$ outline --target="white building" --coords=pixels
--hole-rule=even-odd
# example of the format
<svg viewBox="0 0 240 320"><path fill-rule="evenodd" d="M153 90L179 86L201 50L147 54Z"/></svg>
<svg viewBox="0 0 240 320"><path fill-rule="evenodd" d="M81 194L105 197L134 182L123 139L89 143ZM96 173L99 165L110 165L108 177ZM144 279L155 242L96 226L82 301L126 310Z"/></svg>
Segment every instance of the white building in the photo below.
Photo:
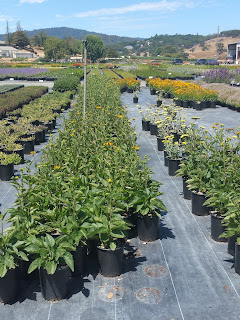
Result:
<svg viewBox="0 0 240 320"><path fill-rule="evenodd" d="M238 43L234 43L228 44L227 55L233 57L233 60L235 60L237 65L240 61L240 42L236 42Z"/></svg>
<svg viewBox="0 0 240 320"><path fill-rule="evenodd" d="M13 58L13 55L14 53L20 51L14 48L15 47L7 46L0 46L0 56L2 57Z"/></svg>

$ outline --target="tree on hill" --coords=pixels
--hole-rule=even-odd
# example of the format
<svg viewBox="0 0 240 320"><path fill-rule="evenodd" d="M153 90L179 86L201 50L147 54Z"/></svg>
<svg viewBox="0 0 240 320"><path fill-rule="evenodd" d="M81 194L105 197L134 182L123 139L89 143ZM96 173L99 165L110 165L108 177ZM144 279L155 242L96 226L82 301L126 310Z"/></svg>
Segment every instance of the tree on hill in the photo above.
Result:
<svg viewBox="0 0 240 320"><path fill-rule="evenodd" d="M34 35L31 39L32 44L39 47L43 47L44 45L45 40L46 42L47 36L46 32L42 31L40 31Z"/></svg>
<svg viewBox="0 0 240 320"><path fill-rule="evenodd" d="M66 53L64 42L64 41L58 38L54 37L47 37L46 41L44 43L44 50L45 58L50 61L55 61L56 63L56 60L61 59L65 57Z"/></svg>
<svg viewBox="0 0 240 320"><path fill-rule="evenodd" d="M83 46L83 44L81 40L77 40L72 37L73 36L68 36L63 40L64 42L66 53L66 54L70 56L83 53L82 52Z"/></svg>
<svg viewBox="0 0 240 320"><path fill-rule="evenodd" d="M108 46L110 47L106 48L106 52L105 53L106 57L113 58L118 58L120 56L116 49L112 46Z"/></svg>
<svg viewBox="0 0 240 320"><path fill-rule="evenodd" d="M17 28L16 32L14 32L11 38L11 43L16 46L22 49L29 45L30 45L30 40L28 36L22 29L20 23L20 21L18 21L17 24Z"/></svg>
<svg viewBox="0 0 240 320"><path fill-rule="evenodd" d="M97 36L93 35L88 35L84 38L87 42L87 53L89 58L94 62L99 59L103 57L105 52L105 46L101 38Z"/></svg>

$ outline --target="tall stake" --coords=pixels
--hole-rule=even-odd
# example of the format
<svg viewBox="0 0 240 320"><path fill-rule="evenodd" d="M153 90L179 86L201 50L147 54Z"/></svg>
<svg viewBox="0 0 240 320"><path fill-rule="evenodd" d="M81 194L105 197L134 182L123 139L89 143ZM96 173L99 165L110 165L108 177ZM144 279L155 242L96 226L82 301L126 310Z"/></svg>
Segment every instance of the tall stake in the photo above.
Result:
<svg viewBox="0 0 240 320"><path fill-rule="evenodd" d="M87 41L85 40L83 40L84 48L84 94L83 111L83 117L85 120L86 114L85 116L86 110L86 105L87 89Z"/></svg>

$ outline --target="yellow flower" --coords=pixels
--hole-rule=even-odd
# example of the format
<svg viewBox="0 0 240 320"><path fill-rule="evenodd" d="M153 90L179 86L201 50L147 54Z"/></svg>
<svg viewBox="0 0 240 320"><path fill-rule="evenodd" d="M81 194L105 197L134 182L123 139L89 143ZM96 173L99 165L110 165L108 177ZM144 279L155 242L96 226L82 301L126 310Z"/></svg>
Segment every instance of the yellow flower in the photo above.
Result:
<svg viewBox="0 0 240 320"><path fill-rule="evenodd" d="M36 151L31 151L30 154L32 154L32 155L36 154Z"/></svg>
<svg viewBox="0 0 240 320"><path fill-rule="evenodd" d="M192 117L192 119L200 119L200 117Z"/></svg>
<svg viewBox="0 0 240 320"><path fill-rule="evenodd" d="M113 181L109 178L108 181L109 182Z"/></svg>
<svg viewBox="0 0 240 320"><path fill-rule="evenodd" d="M70 136L74 136L74 133L71 133Z"/></svg>
<svg viewBox="0 0 240 320"><path fill-rule="evenodd" d="M237 136L235 135L232 137L237 138Z"/></svg>
<svg viewBox="0 0 240 320"><path fill-rule="evenodd" d="M102 107L100 106L95 107L98 109L102 109Z"/></svg>
<svg viewBox="0 0 240 320"><path fill-rule="evenodd" d="M56 165L55 164L54 169L58 170L59 168L60 170L60 166Z"/></svg>
<svg viewBox="0 0 240 320"><path fill-rule="evenodd" d="M139 150L139 146L133 146L132 148L136 150Z"/></svg>
<svg viewBox="0 0 240 320"><path fill-rule="evenodd" d="M117 117L122 118L123 118L123 115L117 115Z"/></svg>

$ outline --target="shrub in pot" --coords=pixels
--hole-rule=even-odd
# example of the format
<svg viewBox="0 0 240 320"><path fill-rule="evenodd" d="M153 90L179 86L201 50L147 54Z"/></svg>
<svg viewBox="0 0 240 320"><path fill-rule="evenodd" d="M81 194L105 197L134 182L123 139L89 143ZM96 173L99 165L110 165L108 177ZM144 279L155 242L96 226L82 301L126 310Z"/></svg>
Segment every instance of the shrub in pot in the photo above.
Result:
<svg viewBox="0 0 240 320"><path fill-rule="evenodd" d="M167 210L161 199L156 198L162 194L159 190L158 190L161 184L157 181L148 179L145 184L144 188L136 190L136 193L133 202L136 209L136 213L138 214L137 228L138 232L138 236L140 240L148 242L157 240L159 236L159 232L158 223L160 215L159 210Z"/></svg>
<svg viewBox="0 0 240 320"><path fill-rule="evenodd" d="M26 247L26 251L34 256L34 259L30 265L28 271L29 274L38 268L39 272L42 296L47 300L60 300L65 298L67 294L68 290L69 279L70 273L70 269L74 272L74 263L72 255L70 252L75 250L74 246L69 242L68 236L64 235L59 236L54 239L51 235L47 234L45 236L37 237L33 235L28 237L27 242L30 244Z"/></svg>
<svg viewBox="0 0 240 320"><path fill-rule="evenodd" d="M21 280L18 268L20 260L28 261L28 258L26 254L22 249L24 246L24 241L20 241L8 233L4 233L3 227L3 223L6 213L1 215L1 220L2 228L1 226L0 245L0 249L1 253L0 258L0 302L6 303L10 303L15 302L18 298L20 294L21 284Z"/></svg>
<svg viewBox="0 0 240 320"><path fill-rule="evenodd" d="M0 153L0 179L3 181L7 181L11 179L11 178L14 174L14 164L19 164L21 161L21 157L17 154L16 153L8 154L1 152Z"/></svg>
<svg viewBox="0 0 240 320"><path fill-rule="evenodd" d="M90 232L93 234L97 234L99 239L100 245L97 249L98 257L100 272L103 276L107 277L111 277L118 276L122 273L123 255L124 239L126 235L125 231L129 229L130 224L125 220L123 218L119 213L115 213L113 208L110 212L106 213L104 209L102 211L98 211L93 218L93 222L90 228Z"/></svg>

